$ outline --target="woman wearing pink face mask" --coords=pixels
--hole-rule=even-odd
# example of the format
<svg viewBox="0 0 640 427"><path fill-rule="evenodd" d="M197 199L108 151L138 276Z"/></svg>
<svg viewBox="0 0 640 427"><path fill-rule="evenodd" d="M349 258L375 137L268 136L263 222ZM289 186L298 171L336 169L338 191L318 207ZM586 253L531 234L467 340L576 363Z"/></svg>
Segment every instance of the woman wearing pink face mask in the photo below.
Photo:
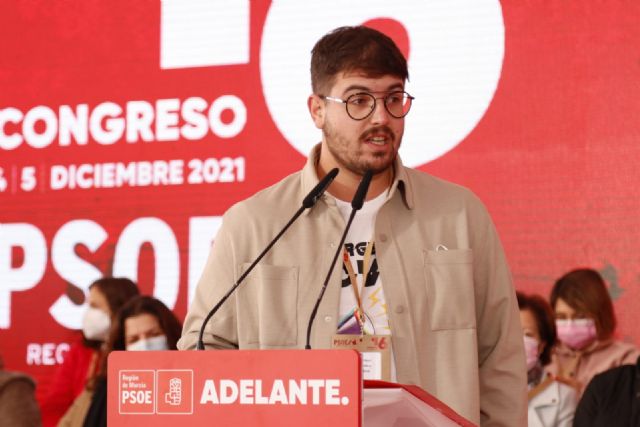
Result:
<svg viewBox="0 0 640 427"><path fill-rule="evenodd" d="M594 375L623 364L634 364L640 354L640 350L632 344L614 339L616 323L613 305L604 281L597 271L590 269L577 269L566 274L556 281L551 293L550 301L555 313L559 344L555 349L554 362L549 367L549 371L562 381L573 386L580 397L585 387Z"/></svg>
<svg viewBox="0 0 640 427"><path fill-rule="evenodd" d="M551 376L544 372L544 366L551 362L551 351L556 341L556 334L552 310L548 303L541 297L536 295L527 296L517 291L517 298L520 311L520 319L522 327L528 374L528 427L568 427L572 426L576 404L576 392L571 387L557 381Z"/></svg>

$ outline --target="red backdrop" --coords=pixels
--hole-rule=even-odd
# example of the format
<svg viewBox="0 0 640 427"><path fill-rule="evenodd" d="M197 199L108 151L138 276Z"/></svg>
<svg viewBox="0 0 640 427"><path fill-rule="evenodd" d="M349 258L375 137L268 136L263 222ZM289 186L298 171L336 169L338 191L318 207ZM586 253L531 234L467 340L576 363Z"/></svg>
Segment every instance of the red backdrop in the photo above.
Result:
<svg viewBox="0 0 640 427"><path fill-rule="evenodd" d="M214 3L199 10L170 1L114 2L20 1L3 4L0 14L0 135L0 349L8 368L31 372L45 389L50 373L77 332L86 287L101 274L129 275L139 282L142 292L157 295L181 317L186 313L190 285L197 277L220 216L233 204L301 167L305 160L295 133L281 123L299 122L295 112L283 112L281 99L293 97L288 84L272 84L269 75L284 75L294 88L300 85L290 66L276 62L278 49L289 49L297 59L296 40L307 40L305 19L291 2L246 1L232 7ZM555 278L577 265L595 267L607 277L618 315L620 336L634 341L640 338L633 326L639 320L634 305L640 291L637 235L640 228L637 162L640 158L640 55L640 3L632 1L583 2L477 1L472 11L462 4L413 6L432 23L439 16L450 17L456 25L442 25L450 38L435 40L441 46L460 44L474 31L486 32L488 41L474 35L471 48L481 59L466 66L464 50L432 49L429 39L404 20L403 4L369 7L389 10L372 14L346 13L323 2L309 7L323 10L312 24L326 31L338 25L366 22L390 33L408 55L412 80L408 90L416 96L416 106L407 119L407 133L404 143L417 168L470 187L487 203L504 243L517 288L546 295ZM429 86L427 67L420 67L423 48L430 53L434 70L456 56L458 87ZM179 35L189 31L190 18L203 46ZM81 166L78 185L71 184L72 165ZM462 96L478 87L478 98ZM304 109L305 97L291 102ZM310 92L307 74L303 89ZM319 139L314 133L305 144ZM441 152L425 154L436 146Z"/></svg>

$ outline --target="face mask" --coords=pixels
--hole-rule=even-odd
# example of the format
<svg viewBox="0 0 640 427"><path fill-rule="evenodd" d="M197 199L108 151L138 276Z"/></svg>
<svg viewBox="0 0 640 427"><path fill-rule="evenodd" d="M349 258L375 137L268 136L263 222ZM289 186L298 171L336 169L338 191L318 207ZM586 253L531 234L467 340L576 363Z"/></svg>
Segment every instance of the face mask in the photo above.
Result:
<svg viewBox="0 0 640 427"><path fill-rule="evenodd" d="M538 355L539 341L532 337L524 336L524 346L526 358L527 371L531 370L538 362Z"/></svg>
<svg viewBox="0 0 640 427"><path fill-rule="evenodd" d="M584 348L595 340L597 335L595 324L593 319L577 319L573 320L563 319L557 319L556 322L557 333L560 340L573 349L580 350Z"/></svg>
<svg viewBox="0 0 640 427"><path fill-rule="evenodd" d="M111 324L111 320L109 315L100 309L89 307L85 313L83 319L82 330L85 337L90 340L105 341L107 337Z"/></svg>
<svg viewBox="0 0 640 427"><path fill-rule="evenodd" d="M167 336L163 335L158 336L146 339L141 339L126 346L126 351L155 351L168 350Z"/></svg>

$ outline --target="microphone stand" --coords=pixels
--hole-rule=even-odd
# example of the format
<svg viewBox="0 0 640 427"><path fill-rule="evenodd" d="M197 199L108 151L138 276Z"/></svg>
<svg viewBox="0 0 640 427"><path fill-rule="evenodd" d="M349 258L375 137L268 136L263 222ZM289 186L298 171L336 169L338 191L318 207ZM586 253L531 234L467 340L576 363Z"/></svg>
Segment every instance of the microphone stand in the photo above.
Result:
<svg viewBox="0 0 640 427"><path fill-rule="evenodd" d="M352 209L345 228L326 277L323 283L320 294L312 311L309 321L306 336L306 342L305 349L311 349L310 342L311 329L321 302L327 287L338 257L343 249L345 239L355 216L356 212L362 208L367 191L373 175L371 171L366 171L358 187L351 203Z"/></svg>
<svg viewBox="0 0 640 427"><path fill-rule="evenodd" d="M200 329L197 343L196 350L204 350L204 345L203 338L205 326L211 318L234 292L248 275L255 267L258 263L297 219L302 214L305 209L313 207L317 201L326 190L330 184L335 178L339 172L339 168L334 168L315 186L303 200L302 205L296 212L283 228L272 240L234 284L214 307L210 311L205 318Z"/></svg>

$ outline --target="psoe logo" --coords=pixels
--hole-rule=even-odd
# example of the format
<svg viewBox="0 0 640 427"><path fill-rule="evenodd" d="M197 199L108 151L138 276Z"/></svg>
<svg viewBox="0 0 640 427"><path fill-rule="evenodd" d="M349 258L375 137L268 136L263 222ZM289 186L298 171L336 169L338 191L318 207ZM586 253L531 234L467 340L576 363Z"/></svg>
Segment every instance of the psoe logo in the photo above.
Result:
<svg viewBox="0 0 640 427"><path fill-rule="evenodd" d="M193 414L193 370L157 370L157 392L158 397L157 404L157 414Z"/></svg>
<svg viewBox="0 0 640 427"><path fill-rule="evenodd" d="M170 385L169 392L165 394L165 403L174 406L180 405L182 398L182 382L180 378L172 378L169 383Z"/></svg>
<svg viewBox="0 0 640 427"><path fill-rule="evenodd" d="M124 370L119 372L119 414L193 414L193 370Z"/></svg>

